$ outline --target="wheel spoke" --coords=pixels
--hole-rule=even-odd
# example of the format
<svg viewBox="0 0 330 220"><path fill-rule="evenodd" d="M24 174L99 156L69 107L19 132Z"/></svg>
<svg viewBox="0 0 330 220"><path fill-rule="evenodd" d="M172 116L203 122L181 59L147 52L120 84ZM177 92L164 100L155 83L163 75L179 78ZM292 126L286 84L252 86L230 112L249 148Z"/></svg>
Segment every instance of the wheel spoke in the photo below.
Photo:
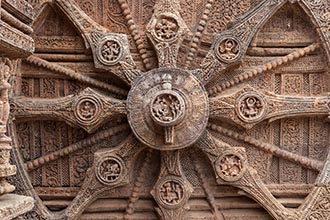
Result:
<svg viewBox="0 0 330 220"><path fill-rule="evenodd" d="M40 157L36 159L29 161L25 163L26 168L30 171L36 169L49 163L57 160L70 154L72 154L77 151L92 145L99 143L99 142L108 138L114 135L129 129L129 127L127 124L123 124L115 127L110 128L106 130L98 132L83 140L77 142L61 149Z"/></svg>
<svg viewBox="0 0 330 220"><path fill-rule="evenodd" d="M159 0L155 5L154 9L154 13L147 27L147 33L149 38L153 44L156 50L158 59L158 63L160 67L175 67L178 56L179 49L184 38L188 31L188 29L185 23L180 14L180 4L178 0Z"/></svg>
<svg viewBox="0 0 330 220"><path fill-rule="evenodd" d="M330 151L328 150L327 158L326 158L324 166L318 177L315 182L315 186L316 185L302 204L298 209L302 214L302 216L310 217L304 219L317 219L317 217L321 217L326 218L330 213L328 209L323 209L321 213L310 211L313 210L317 210L320 204L325 204L329 203L327 202L329 198L330 193L329 192L329 187L327 187L330 183Z"/></svg>
<svg viewBox="0 0 330 220"><path fill-rule="evenodd" d="M273 59L275 60L270 61L265 64L258 66L242 73L236 76L231 80L226 82L224 82L219 85L215 86L208 90L208 92L210 96L214 96L223 91L241 83L267 71L275 69L285 64L289 63L302 57L309 54L319 48L319 43L313 43L307 47L300 49L297 50L285 56L278 58Z"/></svg>
<svg viewBox="0 0 330 220"><path fill-rule="evenodd" d="M179 157L179 151L161 151L161 163L160 174L158 180L155 185L151 193L155 199L159 206L160 207L156 209L162 220L174 220L172 219L180 220L184 219L184 215L187 210L186 204L187 204L189 198L193 191L192 185L188 182L183 173L182 170Z"/></svg>
<svg viewBox="0 0 330 220"><path fill-rule="evenodd" d="M270 218L282 220L326 219L310 214L321 207L323 215L327 214L330 177L330 153L324 162L322 154L327 143L328 128L322 122L322 117L330 119L330 94L321 95L328 80L323 54L329 52L328 31L329 22L325 0L288 0L221 1L209 0L188 1L174 0L140 1L118 0L106 1L48 0L47 4L32 2L42 8L36 20L34 37L37 46L35 54L23 59L24 65L20 68L20 59L13 61L11 71L3 71L4 85L0 86L0 112L3 134L9 117L9 133L14 137L14 158L18 164L18 190L36 197L38 205L35 216L22 218L37 218L38 212L45 212L52 219L67 220L85 218L120 218L127 220L134 218L154 218L153 208L161 220L183 220L189 218L212 218L219 220L230 218ZM266 128L267 132L259 131L268 122L293 117L298 119ZM10 17L9 25L22 30L21 24L29 22L19 13L20 23ZM129 133L128 137L115 147L99 148L101 142L103 146ZM212 166L211 170L204 170L203 162L200 152L206 155ZM293 209L311 189L315 195L309 195L300 208ZM3 146L6 155L1 159L9 161L9 139ZM160 155L160 164L150 168L158 157L152 153L157 150ZM313 21L315 31L304 17L305 11ZM69 126L61 127L63 123L40 123L50 121L65 121ZM233 146L221 139L234 141L242 146ZM254 138L268 136L272 141ZM85 89L78 94L71 91L80 90L83 85ZM159 168L159 173L152 179L151 175ZM315 173L319 173L312 190ZM188 214L189 204L195 210ZM295 185L299 183L298 192L293 190ZM98 206L105 199L109 204ZM283 32L279 38L276 34L279 30ZM258 124L258 129L247 130ZM56 98L40 98L60 95ZM22 93L29 97L16 96ZM275 87L270 91L266 91L268 87ZM92 155L94 164L89 163ZM223 126L231 124L232 129ZM267 187L263 179L270 183ZM243 14L250 6L251 10Z"/></svg>
<svg viewBox="0 0 330 220"><path fill-rule="evenodd" d="M280 203L276 199L267 188L260 178L256 171L248 164L246 153L244 148L238 147L233 147L215 138L207 130L195 145L199 148L207 155L213 167L219 185L230 185L238 188L244 191L247 195L255 200L262 206L276 219L286 219L283 217L295 216L295 213L287 209Z"/></svg>
<svg viewBox="0 0 330 220"><path fill-rule="evenodd" d="M261 122L267 120L270 122L283 118L301 116L305 117L312 116L323 116L325 117L329 115L329 106L330 96L303 97L297 96L279 95L268 92L262 92L247 85L240 89L236 90L231 93L227 93L216 97L210 98L210 118L212 118L226 121L244 128L249 129Z"/></svg>
<svg viewBox="0 0 330 220"><path fill-rule="evenodd" d="M214 213L215 220L225 220L224 216L223 215L219 210L217 206L215 198L210 188L210 184L207 181L206 177L201 168L201 167L197 161L197 158L195 158L191 155L192 159L193 157L193 162L195 170L200 181L207 198L208 203L209 202L213 215Z"/></svg>
<svg viewBox="0 0 330 220"><path fill-rule="evenodd" d="M38 66L46 68L52 71L54 71L60 74L62 74L71 78L79 81L85 83L87 83L96 87L104 89L115 94L117 94L121 96L125 96L127 95L127 91L115 86L105 83L84 75L80 74L69 68L64 67L54 63L49 62L36 56L32 55L25 59L25 61Z"/></svg>
<svg viewBox="0 0 330 220"><path fill-rule="evenodd" d="M152 149L148 149L145 158L138 174L134 183L134 187L132 190L127 207L125 212L124 219L125 220L129 220L131 215L134 213L135 209L136 202L137 202L139 198L139 194L141 190L143 185L143 181L147 178L147 174L146 172L148 169L149 164L150 166L150 161L153 154L153 150Z"/></svg>
<svg viewBox="0 0 330 220"><path fill-rule="evenodd" d="M211 129L224 135L243 142L250 144L255 147L261 150L271 154L277 157L284 159L302 166L312 170L318 171L322 171L321 170L323 166L323 162L303 156L292 153L286 150L284 150L272 144L266 143L246 135L243 135L228 129L222 127L211 123L207 126Z"/></svg>
<svg viewBox="0 0 330 220"><path fill-rule="evenodd" d="M151 68L152 65L150 61L151 61L146 48L147 48L143 39L140 34L140 30L138 28L139 25L136 24L133 18L132 12L131 11L129 5L126 0L117 0L117 1L120 5L123 14L127 23L127 26L131 34L139 53L142 60L144 66L147 70Z"/></svg>
<svg viewBox="0 0 330 220"><path fill-rule="evenodd" d="M103 95L89 88L87 88L77 95L71 95L66 97L53 99L47 99L20 97L13 98L10 103L11 108L11 112L15 118L50 119L62 120L73 126L77 126L82 128L88 132L91 133L115 116L123 115L126 114L126 102Z"/></svg>
<svg viewBox="0 0 330 220"><path fill-rule="evenodd" d="M85 208L99 197L104 192L130 183L130 175L128 169L132 167L135 157L145 148L138 144L138 143L132 134L129 138L124 141L117 147L113 149L104 149L97 151L94 155L94 159L93 166L87 170L87 175L81 189L71 204L65 211L63 218L72 220L74 219L78 219Z"/></svg>
<svg viewBox="0 0 330 220"><path fill-rule="evenodd" d="M206 84L223 73L227 69L237 65L242 57L246 52L249 45L259 29L276 11L287 2L284 0L277 1L261 1L259 5L253 10L251 10L244 15L239 17L235 22L231 24L229 29L217 34L214 39L210 50L201 65L203 72L202 80L204 84Z"/></svg>

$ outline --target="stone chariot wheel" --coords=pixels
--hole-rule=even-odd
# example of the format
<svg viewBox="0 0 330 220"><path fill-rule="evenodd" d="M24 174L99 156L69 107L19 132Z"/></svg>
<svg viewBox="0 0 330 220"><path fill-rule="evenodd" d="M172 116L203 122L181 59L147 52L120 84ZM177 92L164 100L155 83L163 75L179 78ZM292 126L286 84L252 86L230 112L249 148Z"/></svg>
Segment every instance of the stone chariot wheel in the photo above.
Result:
<svg viewBox="0 0 330 220"><path fill-rule="evenodd" d="M327 71L329 58L329 12L325 12L330 6L327 1L317 0L286 1L282 0L184 1L169 0L149 1L90 1L56 0L36 5L36 10L40 10L35 31L36 52L17 65L12 79L14 91L9 94L10 108L9 133L13 138L13 161L18 167L17 181L19 191L37 198L35 209L21 218L26 219L161 219L165 220L202 219L251 219L302 220L327 219L319 216L329 216L329 163L324 162L328 156L329 134L328 119L330 106ZM53 28L46 27L49 18Z"/></svg>

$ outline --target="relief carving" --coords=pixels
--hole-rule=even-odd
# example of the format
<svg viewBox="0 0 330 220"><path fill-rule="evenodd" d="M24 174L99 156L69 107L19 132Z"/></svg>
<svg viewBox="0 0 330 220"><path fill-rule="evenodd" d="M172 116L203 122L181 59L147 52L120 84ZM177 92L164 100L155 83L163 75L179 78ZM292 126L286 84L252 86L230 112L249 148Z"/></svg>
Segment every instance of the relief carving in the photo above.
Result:
<svg viewBox="0 0 330 220"><path fill-rule="evenodd" d="M219 158L216 167L217 165L218 172L217 172L220 177L227 181L233 181L233 180L241 178L244 172L243 171L245 168L244 160L239 156L234 154L226 154Z"/></svg>
<svg viewBox="0 0 330 220"><path fill-rule="evenodd" d="M226 38L219 41L219 42L217 46L218 47L216 51L217 57L222 61L226 63L230 63L235 61L239 58L240 54L240 45L239 41L233 38Z"/></svg>
<svg viewBox="0 0 330 220"><path fill-rule="evenodd" d="M113 184L119 180L122 176L124 172L123 169L123 163L119 158L111 157L106 157L101 159L96 166L96 173L98 180L107 185L109 185Z"/></svg>
<svg viewBox="0 0 330 220"><path fill-rule="evenodd" d="M165 17L161 17L156 23L153 31L154 33L153 34L161 41L169 42L176 38L178 33L179 27L177 21L176 22L175 18L167 17L163 16Z"/></svg>
<svg viewBox="0 0 330 220"><path fill-rule="evenodd" d="M169 66L175 67L177 62L179 49L182 42L184 38L188 31L187 27L185 23L180 14L181 9L179 4L175 1L169 0L163 0L155 4L154 9L154 13L152 17L147 26L147 33L149 38L152 42L156 50L158 59L158 63L160 67Z"/></svg>
<svg viewBox="0 0 330 220"><path fill-rule="evenodd" d="M265 102L262 97L257 94L253 94L246 93L248 94L244 94L239 98L238 99L237 104L237 108L238 116L244 121L257 121L261 118L262 118L265 112L267 107Z"/></svg>
<svg viewBox="0 0 330 220"><path fill-rule="evenodd" d="M87 123L85 124L93 123L99 117L101 112L103 108L101 101L96 98L92 97L88 97L88 98L83 97L75 103L75 109L74 111L76 115L76 117L82 121L82 123Z"/></svg>
<svg viewBox="0 0 330 220"><path fill-rule="evenodd" d="M101 63L105 64L106 65L112 65L116 64L121 57L123 48L119 42L113 39L104 38L106 39L101 40L97 49L97 57Z"/></svg>

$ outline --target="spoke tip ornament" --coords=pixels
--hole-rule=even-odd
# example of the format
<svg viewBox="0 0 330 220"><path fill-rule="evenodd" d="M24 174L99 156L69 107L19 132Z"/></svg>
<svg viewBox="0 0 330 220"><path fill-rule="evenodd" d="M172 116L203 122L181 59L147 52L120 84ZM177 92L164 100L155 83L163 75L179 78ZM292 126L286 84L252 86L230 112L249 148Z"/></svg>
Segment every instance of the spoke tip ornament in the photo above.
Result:
<svg viewBox="0 0 330 220"><path fill-rule="evenodd" d="M149 71L134 82L128 96L128 121L136 137L143 143L150 147L160 150L175 150L187 147L195 142L205 130L209 114L207 93L201 83L194 75L187 71L175 68L160 68Z"/></svg>

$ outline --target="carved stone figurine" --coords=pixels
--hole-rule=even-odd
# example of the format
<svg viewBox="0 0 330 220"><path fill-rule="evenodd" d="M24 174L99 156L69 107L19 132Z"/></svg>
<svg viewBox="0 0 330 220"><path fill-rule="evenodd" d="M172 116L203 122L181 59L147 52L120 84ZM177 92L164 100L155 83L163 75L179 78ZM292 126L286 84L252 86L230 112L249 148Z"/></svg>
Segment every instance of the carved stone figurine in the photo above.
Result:
<svg viewBox="0 0 330 220"><path fill-rule="evenodd" d="M6 127L9 116L9 112L10 108L9 104L8 91L9 90L11 86L8 82L8 81L10 74L10 69L8 65L4 64L2 64L0 68L0 88L1 92L0 93L1 94L0 99L0 117L1 115L0 124L2 128L2 126ZM1 135L3 135L2 130L1 128Z"/></svg>
<svg viewBox="0 0 330 220"><path fill-rule="evenodd" d="M16 174L16 167L9 164L11 144L11 140L6 134L6 129L7 123L9 116L9 112L10 108L9 103L8 92L11 86L8 81L10 74L10 68L7 64L3 63L0 66L0 106L0 195L14 191L15 187L11 185L6 181L6 177Z"/></svg>

